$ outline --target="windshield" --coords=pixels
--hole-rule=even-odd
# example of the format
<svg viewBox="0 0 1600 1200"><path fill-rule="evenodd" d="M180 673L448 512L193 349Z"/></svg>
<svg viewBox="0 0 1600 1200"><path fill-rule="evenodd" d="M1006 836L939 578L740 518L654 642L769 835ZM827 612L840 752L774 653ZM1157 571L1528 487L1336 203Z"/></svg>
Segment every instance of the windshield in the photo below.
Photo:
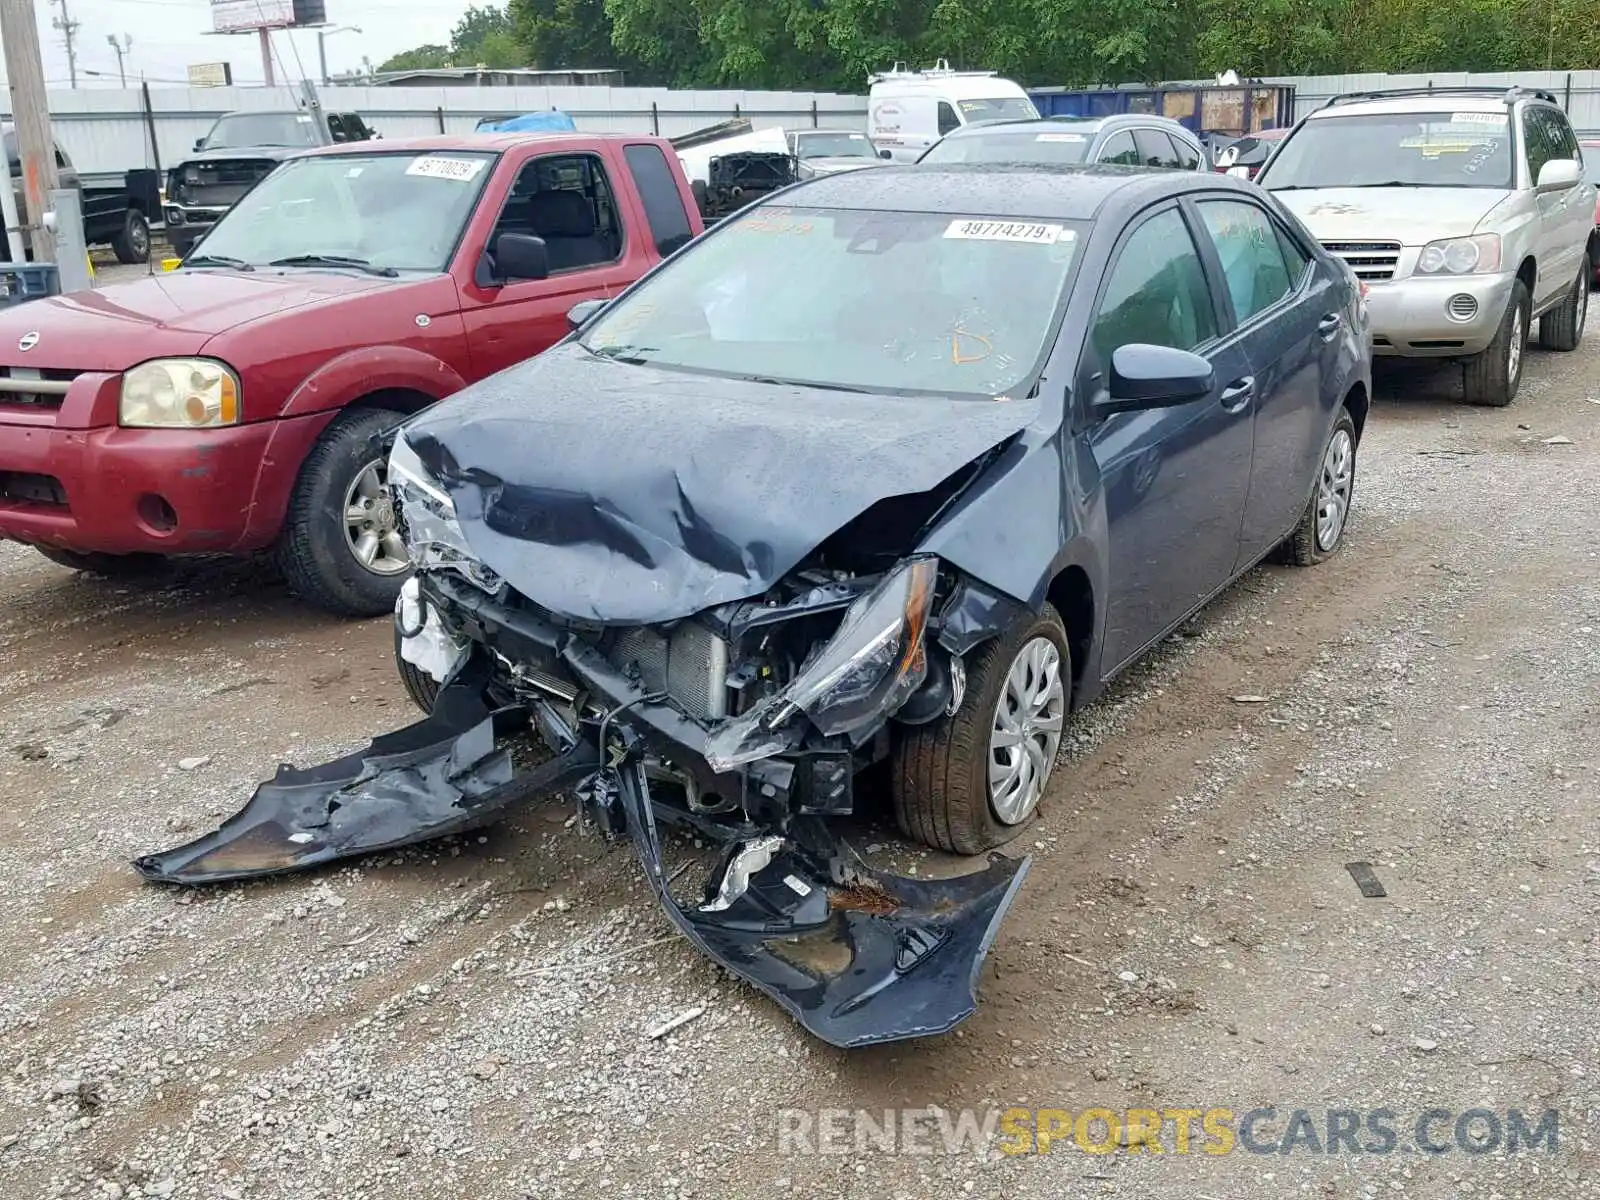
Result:
<svg viewBox="0 0 1600 1200"><path fill-rule="evenodd" d="M386 270L438 272L445 267L491 171L493 155L482 153L427 154L325 154L290 160L279 166L223 216L196 250L196 257L231 259L258 266L293 257L316 256L348 259Z"/></svg>
<svg viewBox="0 0 1600 1200"><path fill-rule="evenodd" d="M308 113L245 113L228 115L218 119L200 149L241 148L261 146L286 147L311 147L319 144L313 119Z"/></svg>
<svg viewBox="0 0 1600 1200"><path fill-rule="evenodd" d="M1381 186L1509 188L1515 184L1509 119L1505 112L1443 112L1375 114L1311 119L1287 140L1257 181L1269 190L1288 188L1327 188Z"/></svg>
<svg viewBox="0 0 1600 1200"><path fill-rule="evenodd" d="M997 396L1024 393L1037 373L1083 228L1079 223L828 209L761 207L730 221L680 255L628 296L607 307L580 343L597 355L685 370L872 391Z"/></svg>
<svg viewBox="0 0 1600 1200"><path fill-rule="evenodd" d="M820 157L871 157L874 152L865 134L843 133L826 133L822 134L797 134L796 156L802 160Z"/></svg>
<svg viewBox="0 0 1600 1200"><path fill-rule="evenodd" d="M1082 133L1031 129L1024 131L981 131L959 134L942 139L928 150L920 161L931 163L982 163L1075 164L1084 162L1092 137Z"/></svg>
<svg viewBox="0 0 1600 1200"><path fill-rule="evenodd" d="M1003 120L1036 120L1040 115L1031 100L1024 97L1002 97L959 100L957 104L964 123L969 123Z"/></svg>

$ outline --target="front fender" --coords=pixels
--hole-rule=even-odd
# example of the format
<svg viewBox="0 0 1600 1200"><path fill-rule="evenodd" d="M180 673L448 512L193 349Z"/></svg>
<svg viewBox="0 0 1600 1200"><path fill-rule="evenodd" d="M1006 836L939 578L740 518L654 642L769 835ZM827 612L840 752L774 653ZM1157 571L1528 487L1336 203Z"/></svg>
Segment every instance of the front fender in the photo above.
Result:
<svg viewBox="0 0 1600 1200"><path fill-rule="evenodd" d="M442 399L465 387L467 382L455 369L436 357L419 350L398 346L370 346L354 349L330 359L299 384L290 394L278 416L294 417L340 409L367 395L383 390L403 390L421 393L435 400Z"/></svg>

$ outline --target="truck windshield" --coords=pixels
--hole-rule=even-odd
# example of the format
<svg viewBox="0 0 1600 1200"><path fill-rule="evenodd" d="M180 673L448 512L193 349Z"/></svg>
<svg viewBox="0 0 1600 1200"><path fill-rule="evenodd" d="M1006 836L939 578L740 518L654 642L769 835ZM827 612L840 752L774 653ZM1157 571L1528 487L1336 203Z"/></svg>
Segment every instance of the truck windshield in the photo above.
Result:
<svg viewBox="0 0 1600 1200"><path fill-rule="evenodd" d="M597 356L691 371L862 391L999 397L1026 394L1039 371L1084 226L1048 220L763 206L731 220L704 240L691 244L635 292L605 309L580 343Z"/></svg>
<svg viewBox="0 0 1600 1200"><path fill-rule="evenodd" d="M964 123L969 123L1003 120L1029 120L1038 119L1039 113L1032 101L1025 97L968 98L957 102Z"/></svg>
<svg viewBox="0 0 1600 1200"><path fill-rule="evenodd" d="M205 238L196 255L260 266L292 258L342 259L383 270L438 272L445 268L490 175L493 154L453 151L447 154L377 153L320 155L288 160L267 176L223 217Z"/></svg>
<svg viewBox="0 0 1600 1200"><path fill-rule="evenodd" d="M308 114L284 112L280 113L242 113L226 115L218 119L201 146L202 150L264 146L277 147L311 147L319 144L313 117Z"/></svg>
<svg viewBox="0 0 1600 1200"><path fill-rule="evenodd" d="M1321 117L1309 120L1287 140L1256 181L1269 190L1365 187L1457 187L1505 189L1514 186L1512 140L1508 112L1457 112L1441 111Z"/></svg>
<svg viewBox="0 0 1600 1200"><path fill-rule="evenodd" d="M932 146L919 161L929 163L988 163L1077 164L1083 162L1093 138L1088 133L1030 128L1026 130L982 130L948 136Z"/></svg>
<svg viewBox="0 0 1600 1200"><path fill-rule="evenodd" d="M802 160L821 157L872 157L874 152L865 134L843 133L804 133L797 136L796 156Z"/></svg>

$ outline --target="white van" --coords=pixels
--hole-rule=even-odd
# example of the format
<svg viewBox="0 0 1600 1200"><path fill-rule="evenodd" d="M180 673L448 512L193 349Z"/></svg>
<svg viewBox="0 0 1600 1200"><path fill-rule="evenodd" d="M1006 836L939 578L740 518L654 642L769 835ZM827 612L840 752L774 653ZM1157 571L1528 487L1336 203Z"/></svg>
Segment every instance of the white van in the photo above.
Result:
<svg viewBox="0 0 1600 1200"><path fill-rule="evenodd" d="M929 146L956 128L985 121L1038 119L1040 113L1018 83L997 77L996 72L955 72L942 58L932 70L912 71L897 62L891 71L870 76L868 133L879 159L914 163Z"/></svg>

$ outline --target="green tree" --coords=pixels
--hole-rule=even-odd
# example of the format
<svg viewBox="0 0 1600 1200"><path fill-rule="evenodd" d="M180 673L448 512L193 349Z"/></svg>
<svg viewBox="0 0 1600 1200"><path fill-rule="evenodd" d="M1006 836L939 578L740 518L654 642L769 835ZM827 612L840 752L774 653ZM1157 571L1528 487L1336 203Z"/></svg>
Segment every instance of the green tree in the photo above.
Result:
<svg viewBox="0 0 1600 1200"><path fill-rule="evenodd" d="M450 65L451 53L449 46L434 44L426 44L395 55L381 64L378 70L385 72L441 68Z"/></svg>

